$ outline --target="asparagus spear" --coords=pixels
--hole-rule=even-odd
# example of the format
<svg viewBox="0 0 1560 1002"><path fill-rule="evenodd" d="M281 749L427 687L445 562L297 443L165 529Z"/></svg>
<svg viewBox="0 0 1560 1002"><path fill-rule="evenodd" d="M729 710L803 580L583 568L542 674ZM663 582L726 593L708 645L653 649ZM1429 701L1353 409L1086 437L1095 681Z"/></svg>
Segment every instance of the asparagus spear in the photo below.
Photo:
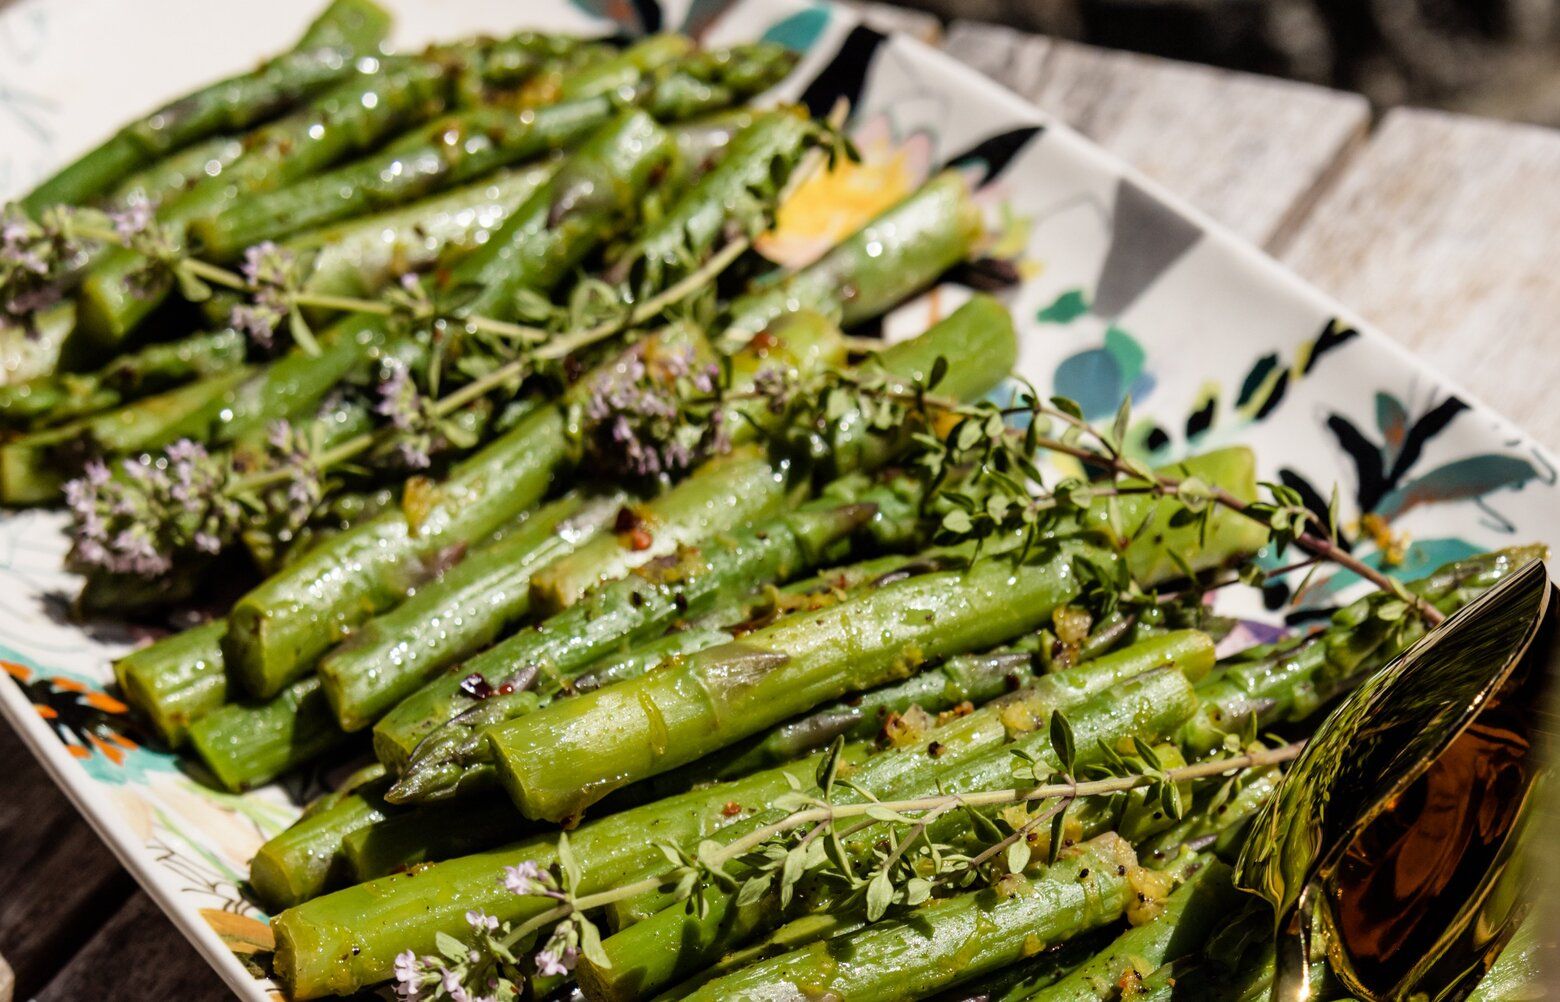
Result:
<svg viewBox="0 0 1560 1002"><path fill-rule="evenodd" d="M250 126L354 72L353 59L374 53L390 32L390 15L369 0L333 0L291 51L262 64L257 70L202 88L130 124L38 186L22 203L32 214L57 204L83 204L157 158L217 132Z"/></svg>
<svg viewBox="0 0 1560 1002"><path fill-rule="evenodd" d="M441 862L328 894L281 913L271 921L278 940L274 971L295 998L306 999L333 993L346 994L389 977L395 956L408 948L419 955L434 952L436 933L462 929L467 909L479 909L502 920L519 922L546 909L545 900L511 894L500 882L503 867L529 861L544 867L556 862L556 839L549 835L508 847ZM583 870L581 893L590 893L638 878L666 864L656 841L691 846L714 832L741 819L747 808L764 803L791 788L790 781L809 781L814 762L801 762L662 800L584 824L570 835L571 847Z"/></svg>
<svg viewBox="0 0 1560 1002"><path fill-rule="evenodd" d="M449 70L434 61L400 57L383 60L380 70L344 81L302 109L245 137L246 152L216 176L207 178L180 197L164 203L155 216L177 246L183 244L183 229L193 220L213 214L240 197L276 187L305 176L358 149L366 148L394 131L438 111L447 98ZM84 278L78 298L78 333L105 349L114 347L167 296L167 282L146 288L134 279L146 264L144 257L121 247L103 255Z"/></svg>
<svg viewBox="0 0 1560 1002"><path fill-rule="evenodd" d="M121 356L94 373L45 375L22 383L0 386L0 423L24 425L54 424L111 408L124 401L234 369L244 362L246 344L242 335L231 329L222 329L172 341L152 344L136 352Z"/></svg>
<svg viewBox="0 0 1560 1002"><path fill-rule="evenodd" d="M626 998L676 982L784 917L785 911L772 894L739 906L734 895L707 888L704 914L692 914L659 894L619 903L610 909L620 931L602 943L609 965L585 964L579 975L593 998ZM1030 707L1068 708L1083 763L1098 760L1100 743L1111 747L1134 736L1150 741L1173 731L1195 708L1195 697L1180 664L1195 675L1212 661L1208 638L1187 636L1168 645L1152 644L1142 651L1127 650L1087 672L1084 665L1064 673L1075 676L1049 696L1032 693ZM895 749L868 760L851 776L854 787L892 798L925 795L944 789L983 789L1010 783L1011 753L1004 740L1008 730L999 713L985 713L997 735L980 741L987 726L939 727L927 749ZM1016 728L1017 747L1046 762L1055 762L1046 728ZM826 911L845 906L835 888L827 887L801 895L796 911ZM853 858L864 859L882 835L871 829L845 843ZM752 828L778 819L773 811L723 835L736 838ZM957 837L947 829L965 822L952 816L936 828L935 839L949 842ZM739 866L731 870L738 882L748 874ZM640 922L643 909L661 906ZM1184 657L1165 660L1167 652L1182 652ZM1122 679L1113 686L1095 688L1114 678Z"/></svg>
<svg viewBox="0 0 1560 1002"><path fill-rule="evenodd" d="M307 294L352 297L370 295L402 273L420 271L485 246L511 214L527 201L556 171L556 161L497 173L473 184L403 207L299 234L284 245L289 251L309 258L308 275L302 286Z"/></svg>
<svg viewBox="0 0 1560 1002"><path fill-rule="evenodd" d="M712 251L734 213L774 203L790 172L785 166L795 163L817 133L817 127L800 108L763 113L732 139L720 161L665 215L636 237L635 242L620 255L608 277L617 282L628 282L630 289L657 287L681 275L691 262L699 262Z"/></svg>
<svg viewBox="0 0 1560 1002"><path fill-rule="evenodd" d="M119 659L113 666L116 679L128 703L142 714L165 744L173 748L182 746L187 738L189 724L225 703L227 688L221 654L220 641L227 628L225 620L214 621L179 632Z"/></svg>
<svg viewBox="0 0 1560 1002"><path fill-rule="evenodd" d="M381 797L389 781L381 780L365 784L335 799L333 803L308 815L263 844L250 861L249 883L266 907L275 910L291 907L317 896L342 877L341 852L342 842L348 834L383 820L388 809Z"/></svg>
<svg viewBox="0 0 1560 1002"><path fill-rule="evenodd" d="M641 675L668 659L680 657L733 639L733 634L725 628L711 625L701 625L672 631L660 638L635 647L623 653L606 657L593 662L586 670L572 680L573 691L588 691ZM703 618L712 622L719 622L719 612Z"/></svg>
<svg viewBox="0 0 1560 1002"><path fill-rule="evenodd" d="M143 204L153 211L187 192L205 178L226 169L242 155L245 146L240 135L226 135L199 142L164 158L124 179L106 196L105 203L112 208L121 209Z"/></svg>
<svg viewBox="0 0 1560 1002"><path fill-rule="evenodd" d="M433 800L480 782L471 770L487 763L481 733L489 726L535 708L535 696L545 699L559 692L569 677L613 649L658 635L674 620L690 612L696 614L730 592L793 576L798 570L820 564L836 543L850 535L874 511L872 503L831 503L812 505L690 552L666 566L608 584L578 604L513 637L461 667L467 679L490 679L491 688L513 671L536 675L533 692L479 694L456 701L459 711L418 743L391 795L394 800ZM375 732L381 739L389 730Z"/></svg>
<svg viewBox="0 0 1560 1002"><path fill-rule="evenodd" d="M521 818L508 800L500 795L475 798L455 804L443 804L398 811L379 822L353 830L342 839L341 858L351 874L351 881L359 883L426 864L487 850L535 833L538 826Z"/></svg>
<svg viewBox="0 0 1560 1002"><path fill-rule="evenodd" d="M894 378L908 382L925 376L939 356L958 362L950 366L939 391L964 399L976 399L1001 381L1011 369L1017 348L1010 317L1001 305L989 297L976 297L918 337L883 350L866 363ZM596 540L537 576L534 586L539 606L555 610L575 602L597 578L617 576L687 540L683 536L658 531L652 523L650 545L640 550L625 549L608 539ZM868 435L863 421L841 420L830 469L819 471L826 477L837 478L858 469L870 469L889 460L897 440ZM788 325L777 328L788 333L799 319L817 316L809 311L793 314ZM679 503L674 490L660 505L668 508ZM769 350L762 341L750 344L750 350Z"/></svg>
<svg viewBox="0 0 1560 1002"><path fill-rule="evenodd" d="M536 502L571 451L562 412L544 407L455 469L415 532L398 512L377 517L315 550L295 566L259 586L236 604L224 643L230 668L254 696L268 696L309 670L321 654L354 627L400 600L411 586L418 562L444 547L485 535ZM519 287L546 287L600 236L602 217L622 218L668 152L670 139L641 113L627 113L594 137L571 162L579 172L564 170L531 199L541 212L519 211L506 225L498 246L462 270L462 276L483 284L470 309L480 309ZM573 209L555 215L556 199ZM618 178L605 192L603 176Z"/></svg>
<svg viewBox="0 0 1560 1002"><path fill-rule="evenodd" d="M466 556L440 580L418 590L410 599L366 623L319 663L319 673L340 727L351 732L367 726L413 691L435 671L491 643L505 626L524 616L529 606L529 579L534 570L599 532L620 506L620 495L588 502L574 493L529 517L519 531Z"/></svg>
<svg viewBox="0 0 1560 1002"><path fill-rule="evenodd" d="M839 939L815 943L713 980L685 997L691 1001L766 997L788 985L840 998L915 999L1014 962L1034 947L1064 940L1117 920L1135 900L1134 879L1138 864L1129 844L1114 834L1105 834L1083 845L1076 856L1058 861L1043 874L1023 882L1008 896L988 889L930 902L903 920L881 922Z"/></svg>
<svg viewBox="0 0 1560 1002"><path fill-rule="evenodd" d="M70 467L68 460L85 458L86 446L114 456L160 447L181 438L202 438L232 404L242 383L254 370L246 365L120 408L15 438L0 445L0 501L10 505L41 504L56 499Z"/></svg>
<svg viewBox="0 0 1560 1002"><path fill-rule="evenodd" d="M1079 558L1112 566L1115 556L1078 541L1058 544L1048 558L1019 565L1004 559L983 560L963 572L930 574L898 582L798 621L785 621L634 680L574 697L489 730L488 739L504 785L525 816L555 821L578 814L616 788L690 762L829 699L907 676L928 660L991 646L1039 627L1056 607L1080 593L1071 562ZM566 775L552 764L568 762Z"/></svg>
<svg viewBox="0 0 1560 1002"><path fill-rule="evenodd" d="M616 114L621 92L580 97L566 84L559 103L518 114L504 106L479 107L450 115L390 144L385 150L318 176L229 207L219 214L198 221L191 227L192 239L205 253L220 259L235 257L246 246L395 205L486 175L497 169L573 144ZM635 102L656 113L659 109L656 96L669 82L649 75L664 54L655 39L627 49L614 61L641 72L639 86L631 89ZM730 98L740 100L748 93L709 95L707 107L678 108L680 112L697 113L716 110ZM755 76L751 82L760 87L777 79L782 65L772 77ZM663 67L675 74L689 71L679 63ZM611 63L599 67L610 72Z"/></svg>
<svg viewBox="0 0 1560 1002"><path fill-rule="evenodd" d="M293 683L269 701L251 704L229 703L202 716L189 725L189 741L221 786L234 793L254 788L345 742L347 735L336 727L318 678L310 676Z"/></svg>
<svg viewBox="0 0 1560 1002"><path fill-rule="evenodd" d="M1151 921L1122 933L1108 948L1071 971L1065 978L1028 996L1025 1002L1108 1002L1119 997L1132 997L1134 985L1165 963L1200 951L1215 926L1238 906L1240 896L1232 885L1229 867L1205 856L1199 860L1198 867L1165 901L1163 911Z"/></svg>
<svg viewBox="0 0 1560 1002"><path fill-rule="evenodd" d="M837 246L818 261L770 287L762 288L735 301L729 308L729 327L734 335L757 332L788 310L808 308L839 315L846 327L876 316L935 280L945 270L969 256L982 231L981 215L970 196L967 180L951 170L937 176Z"/></svg>
<svg viewBox="0 0 1560 1002"><path fill-rule="evenodd" d="M1032 641L986 654L957 656L911 678L829 704L775 727L738 751L730 749L719 758L713 778L735 777L759 768L788 761L824 747L840 735L853 742L880 738L887 724L914 708L933 715L966 703L983 704L1012 689L1031 677L1036 659Z"/></svg>

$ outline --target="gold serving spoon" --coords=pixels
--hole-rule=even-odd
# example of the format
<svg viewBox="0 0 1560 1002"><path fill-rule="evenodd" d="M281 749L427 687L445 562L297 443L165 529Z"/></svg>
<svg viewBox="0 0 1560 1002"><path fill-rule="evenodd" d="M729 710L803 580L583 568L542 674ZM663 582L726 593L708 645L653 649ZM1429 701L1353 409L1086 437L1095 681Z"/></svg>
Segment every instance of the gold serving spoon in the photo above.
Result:
<svg viewBox="0 0 1560 1002"><path fill-rule="evenodd" d="M1540 561L1533 561L1471 603L1358 687L1323 722L1253 823L1236 868L1236 883L1273 904L1277 942L1273 1002L1311 1002L1316 993L1308 975L1314 935L1343 986L1364 1002L1461 1000L1485 972L1533 905L1539 871L1518 850L1526 831L1538 839L1555 831L1538 805L1558 719L1550 708L1551 681L1560 670L1560 596Z"/></svg>

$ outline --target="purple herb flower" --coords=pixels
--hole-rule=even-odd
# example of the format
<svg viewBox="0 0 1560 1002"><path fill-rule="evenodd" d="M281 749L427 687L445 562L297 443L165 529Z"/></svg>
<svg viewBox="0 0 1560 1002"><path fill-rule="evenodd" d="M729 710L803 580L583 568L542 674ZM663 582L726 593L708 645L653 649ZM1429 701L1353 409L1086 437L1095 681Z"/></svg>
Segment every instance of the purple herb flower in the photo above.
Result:
<svg viewBox="0 0 1560 1002"><path fill-rule="evenodd" d="M37 313L53 305L62 298L62 281L70 272L80 248L69 232L69 215L52 210L46 214L44 223L36 222L17 206L7 205L0 212L0 327L15 325L31 333Z"/></svg>
<svg viewBox="0 0 1560 1002"><path fill-rule="evenodd" d="M407 367L393 358L384 366L386 374L378 386L379 400L375 406L375 412L388 419L389 425L400 433L390 453L400 466L409 469L424 469L431 465L432 454L447 444L441 435L435 435L438 422L432 411L433 402L422 394Z"/></svg>
<svg viewBox="0 0 1560 1002"><path fill-rule="evenodd" d="M684 345L656 352L654 342L644 342L632 349L612 371L594 380L583 408L589 446L596 460L609 471L644 478L678 474L710 456L729 451L730 443L720 402L720 369L716 364L700 365L692 349Z"/></svg>
<svg viewBox="0 0 1560 1002"><path fill-rule="evenodd" d="M520 896L543 895L549 893L548 877L534 861L525 861L517 865L505 866L501 881L504 887L512 893Z"/></svg>
<svg viewBox="0 0 1560 1002"><path fill-rule="evenodd" d="M248 248L240 268L251 294L251 301L234 307L230 317L230 324L263 350L274 348L276 331L285 323L291 310L292 285L296 274L296 260L293 254L271 242L265 242Z"/></svg>
<svg viewBox="0 0 1560 1002"><path fill-rule="evenodd" d="M473 930L484 931L494 931L498 929L500 923L498 918L487 914L480 909L468 910L464 917Z"/></svg>
<svg viewBox="0 0 1560 1002"><path fill-rule="evenodd" d="M277 531L288 534L305 524L322 501L325 493L324 477L307 434L286 420L272 422L268 429L268 469L288 471L288 475L281 486L268 491L265 500Z"/></svg>
<svg viewBox="0 0 1560 1002"><path fill-rule="evenodd" d="M146 201L138 200L119 211L108 214L109 221L123 244L129 246L152 226L154 221L150 205Z"/></svg>
<svg viewBox="0 0 1560 1002"><path fill-rule="evenodd" d="M160 457L146 456L124 460L114 471L97 458L86 463L81 476L67 483L63 492L72 521L71 563L81 569L155 578L170 572L180 552L216 554L235 533L242 511L229 492L232 471L225 459L216 459L197 443L184 439L171 445Z"/></svg>
<svg viewBox="0 0 1560 1002"><path fill-rule="evenodd" d="M565 975L573 971L577 963L578 953L577 949L573 947L566 947L559 951L544 950L537 953L535 959L539 974L545 977Z"/></svg>
<svg viewBox="0 0 1560 1002"><path fill-rule="evenodd" d="M398 954L395 958L393 967L395 990L398 996L404 999L414 999L419 995L423 981L423 964L412 950L408 949Z"/></svg>

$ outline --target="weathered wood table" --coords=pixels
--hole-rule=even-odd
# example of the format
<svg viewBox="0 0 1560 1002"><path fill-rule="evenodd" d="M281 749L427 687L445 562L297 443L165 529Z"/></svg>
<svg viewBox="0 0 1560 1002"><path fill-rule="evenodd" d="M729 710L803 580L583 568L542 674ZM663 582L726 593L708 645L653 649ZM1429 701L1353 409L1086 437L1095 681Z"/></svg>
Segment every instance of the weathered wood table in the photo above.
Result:
<svg viewBox="0 0 1560 1002"><path fill-rule="evenodd" d="M1344 301L1553 448L1560 448L1560 410L1547 400L1560 381L1560 271L1554 260L1560 228L1560 132L1421 111L1395 110L1378 121L1360 96L1021 34L985 24L940 25L929 16L869 6L866 13L880 27L906 30L934 43L1064 119ZM15 971L17 999L63 1002L110 996L123 1001L221 999L227 990L124 871L6 728L0 726L0 758L7 772L0 804L0 950Z"/></svg>

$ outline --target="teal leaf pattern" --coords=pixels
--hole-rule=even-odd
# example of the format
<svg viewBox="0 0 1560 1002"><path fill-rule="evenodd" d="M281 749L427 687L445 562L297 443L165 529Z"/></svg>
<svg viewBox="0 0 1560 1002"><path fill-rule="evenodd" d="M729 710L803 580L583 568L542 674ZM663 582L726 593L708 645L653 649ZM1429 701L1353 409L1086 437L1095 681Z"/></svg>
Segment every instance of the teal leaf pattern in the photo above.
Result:
<svg viewBox="0 0 1560 1002"><path fill-rule="evenodd" d="M764 32L763 39L783 46L795 52L805 52L811 49L828 25L831 14L826 6L815 6L795 13L777 22Z"/></svg>
<svg viewBox="0 0 1560 1002"><path fill-rule="evenodd" d="M1071 289L1060 294L1056 300L1037 314L1037 321L1042 323L1066 325L1089 312L1089 306L1082 289Z"/></svg>

